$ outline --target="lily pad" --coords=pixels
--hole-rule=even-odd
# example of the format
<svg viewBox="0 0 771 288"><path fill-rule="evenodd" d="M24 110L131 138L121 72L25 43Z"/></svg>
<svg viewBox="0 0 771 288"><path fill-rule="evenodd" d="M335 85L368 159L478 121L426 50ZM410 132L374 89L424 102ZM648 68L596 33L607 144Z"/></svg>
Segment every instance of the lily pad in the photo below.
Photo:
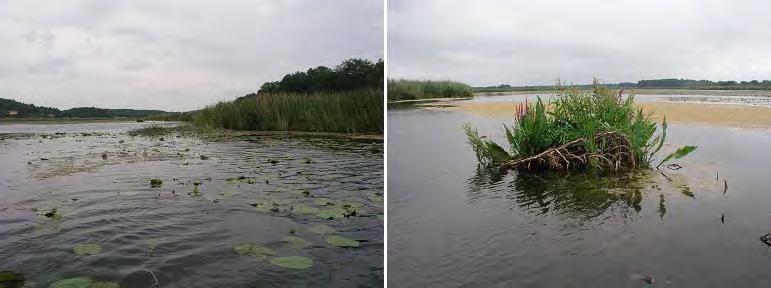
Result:
<svg viewBox="0 0 771 288"><path fill-rule="evenodd" d="M298 205L293 207L293 212L299 214L315 214L319 212L319 208L314 207L308 205L300 204Z"/></svg>
<svg viewBox="0 0 771 288"><path fill-rule="evenodd" d="M289 256L287 257L279 257L271 259L270 262L272 264L280 267L292 269L307 269L313 267L314 263L312 259L307 257L297 256Z"/></svg>
<svg viewBox="0 0 771 288"><path fill-rule="evenodd" d="M314 234L324 235L337 233L337 231L333 228L327 225L323 224L317 224L312 226L308 231Z"/></svg>
<svg viewBox="0 0 771 288"><path fill-rule="evenodd" d="M305 248L311 245L311 243L302 238L294 236L287 236L283 238L283 241L286 242L291 246L297 248Z"/></svg>
<svg viewBox="0 0 771 288"><path fill-rule="evenodd" d="M262 260L276 253L270 248L250 243L240 243L239 244L235 244L232 248L235 253L239 255L250 256L257 258L258 260Z"/></svg>
<svg viewBox="0 0 771 288"><path fill-rule="evenodd" d="M320 210L317 214L318 217L326 219L340 219L345 217L346 213L347 213L345 209L339 208L331 208L333 209L328 209Z"/></svg>
<svg viewBox="0 0 771 288"><path fill-rule="evenodd" d="M78 277L76 278L71 278L59 280L49 285L49 288L89 288L95 282L91 278L85 277Z"/></svg>
<svg viewBox="0 0 771 288"><path fill-rule="evenodd" d="M99 254L102 250L102 246L98 244L92 243L88 243L90 244L85 244L79 245L74 247L73 250L76 254L81 256Z"/></svg>
<svg viewBox="0 0 771 288"><path fill-rule="evenodd" d="M26 280L23 274L10 271L0 271L0 287L5 288L19 288L24 286Z"/></svg>
<svg viewBox="0 0 771 288"><path fill-rule="evenodd" d="M317 198L314 200L314 204L322 206L330 205L334 205L335 202L332 200L328 198Z"/></svg>
<svg viewBox="0 0 771 288"><path fill-rule="evenodd" d="M359 247L360 243L358 241L347 238L340 236L334 235L330 235L325 237L326 241L328 244L340 247Z"/></svg>
<svg viewBox="0 0 771 288"><path fill-rule="evenodd" d="M118 283L112 282L95 282L89 286L87 287L90 288L120 288L120 286Z"/></svg>

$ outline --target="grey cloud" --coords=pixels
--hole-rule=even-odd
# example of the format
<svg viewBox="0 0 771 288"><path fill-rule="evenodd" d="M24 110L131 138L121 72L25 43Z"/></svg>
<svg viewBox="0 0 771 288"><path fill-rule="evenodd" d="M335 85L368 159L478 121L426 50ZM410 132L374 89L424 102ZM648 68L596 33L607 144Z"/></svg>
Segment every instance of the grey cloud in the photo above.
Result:
<svg viewBox="0 0 771 288"><path fill-rule="evenodd" d="M492 85L506 83L517 85L551 84L558 78L576 83L586 83L596 76L607 82L631 81L654 78L673 77L720 80L770 79L771 71L771 54L766 52L771 46L771 18L764 16L762 11L771 11L771 3L767 1L687 0L680 1L648 0L603 1L599 0L575 1L565 0L526 1L390 0L389 5L388 58L389 78L452 79L475 85Z"/></svg>
<svg viewBox="0 0 771 288"><path fill-rule="evenodd" d="M220 100L228 100L255 91L263 81L274 81L287 73L320 65L334 65L346 58L361 57L375 59L383 57L383 0L202 0L198 1L176 0L161 1L149 0L98 0L46 1L0 0L0 73L0 97L53 107L94 106L182 110L197 109Z"/></svg>

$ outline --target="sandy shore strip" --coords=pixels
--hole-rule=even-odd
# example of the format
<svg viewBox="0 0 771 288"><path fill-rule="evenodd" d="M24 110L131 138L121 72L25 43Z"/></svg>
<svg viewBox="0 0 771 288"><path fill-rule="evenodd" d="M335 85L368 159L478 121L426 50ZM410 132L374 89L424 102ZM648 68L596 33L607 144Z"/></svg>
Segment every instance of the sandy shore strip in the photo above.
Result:
<svg viewBox="0 0 771 288"><path fill-rule="evenodd" d="M644 111L652 113L652 118L661 119L665 114L668 122L685 123L703 123L734 127L765 128L771 129L771 108L767 107L741 105L719 104L681 103L671 103L657 102L655 103L637 103ZM518 103L510 102L480 103L458 102L444 102L439 105L425 105L422 109L462 112L485 116L507 119L513 118L515 107Z"/></svg>

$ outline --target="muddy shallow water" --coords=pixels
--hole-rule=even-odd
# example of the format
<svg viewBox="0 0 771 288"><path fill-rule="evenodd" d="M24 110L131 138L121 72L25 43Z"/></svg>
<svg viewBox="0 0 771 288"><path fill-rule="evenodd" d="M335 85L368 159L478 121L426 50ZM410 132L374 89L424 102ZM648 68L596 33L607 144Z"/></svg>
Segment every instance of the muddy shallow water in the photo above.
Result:
<svg viewBox="0 0 771 288"><path fill-rule="evenodd" d="M699 146L695 153L675 162L685 167L678 170L663 169L664 174L644 172L617 178L596 179L578 174L569 176L500 174L477 170L474 156L461 127L467 121L479 128L480 133L505 144L501 124L510 120L501 116L441 107L432 109L391 109L388 114L389 284L400 287L451 287L466 286L501 287L771 287L771 249L758 238L771 230L771 181L768 176L771 169L771 131L765 127L747 127L702 121L672 121L665 149L669 151L686 144ZM510 102L496 97L478 98L463 103ZM654 101L669 105L671 101L662 97ZM709 106L701 106L703 113L710 113Z"/></svg>
<svg viewBox="0 0 771 288"><path fill-rule="evenodd" d="M352 287L380 287L383 282L383 173L382 142L360 141L326 137L242 136L214 140L191 137L131 137L124 132L147 124L135 123L101 123L95 124L41 125L0 125L0 241L0 269L23 273L30 287L45 287L57 280L78 277L89 277L96 281L113 282L125 287L147 287L157 281L163 287L314 287L319 286ZM306 269L290 269L271 264L272 259L285 256L301 256L313 260L313 266ZM233 246L242 242L263 246L273 251L268 257L254 257L235 254ZM102 253L80 256L72 248L87 242L101 245ZM358 241L359 247L339 247L328 243L327 238L333 234ZM154 177L163 180L161 187L151 187L150 182ZM287 236L299 237L310 243L285 240Z"/></svg>

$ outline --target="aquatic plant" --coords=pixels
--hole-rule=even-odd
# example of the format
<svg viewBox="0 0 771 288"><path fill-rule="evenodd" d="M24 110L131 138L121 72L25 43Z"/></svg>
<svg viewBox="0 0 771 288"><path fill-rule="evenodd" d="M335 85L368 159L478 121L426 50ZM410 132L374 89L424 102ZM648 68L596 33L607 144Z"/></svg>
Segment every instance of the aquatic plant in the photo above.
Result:
<svg viewBox="0 0 771 288"><path fill-rule="evenodd" d="M337 230L327 225L323 224L315 224L309 228L309 232L313 233L314 234L324 235L337 233Z"/></svg>
<svg viewBox="0 0 771 288"><path fill-rule="evenodd" d="M304 239L296 236L285 236L282 240L285 242L290 246L296 248L305 248L311 245L311 243Z"/></svg>
<svg viewBox="0 0 771 288"><path fill-rule="evenodd" d="M90 243L88 244L84 244L78 245L73 248L73 252L80 256L92 255L101 253L102 249L102 246L98 244L94 243Z"/></svg>
<svg viewBox="0 0 771 288"><path fill-rule="evenodd" d="M468 124L464 125L466 136L481 166L492 166L497 165L516 170L567 170L581 168L618 171L635 168L650 168L650 163L665 141L667 128L666 119L662 121L660 133L656 134L658 126L642 109L634 106L634 95L623 99L622 92L611 89L595 80L592 91L585 91L574 88L561 86L551 103L545 104L539 97L535 104L525 104L515 109L515 125L511 127L504 125L505 134L508 141L508 151L501 146L483 136L479 136L478 131ZM682 157L695 150L695 146L687 146L666 157L662 162Z"/></svg>
<svg viewBox="0 0 771 288"><path fill-rule="evenodd" d="M388 80L388 100L394 101L399 100L411 100L437 98L447 98L470 97L474 95L471 87L462 83L450 81L427 81L405 80Z"/></svg>
<svg viewBox="0 0 771 288"><path fill-rule="evenodd" d="M259 260L263 260L270 256L275 254L275 251L267 247L254 244L250 243L240 243L232 246L232 250L238 255L251 256Z"/></svg>
<svg viewBox="0 0 771 288"><path fill-rule="evenodd" d="M274 94L260 94L255 97L229 102L221 102L207 107L197 112L193 117L193 122L197 127L239 130L284 131L334 132L345 133L383 133L383 90L366 89L352 91L323 93L301 94L278 93Z"/></svg>
<svg viewBox="0 0 771 288"><path fill-rule="evenodd" d="M330 235L325 237L326 242L331 245L341 247L349 247L353 248L358 247L361 245L358 241L350 239L345 237L334 235Z"/></svg>
<svg viewBox="0 0 771 288"><path fill-rule="evenodd" d="M153 178L154 179L150 179L150 183L151 187L158 188L156 187L161 187L163 182L161 179Z"/></svg>
<svg viewBox="0 0 771 288"><path fill-rule="evenodd" d="M118 283L112 282L107 282L95 281L94 279L87 277L78 277L74 278L70 278L59 280L54 282L49 285L50 288L116 288L120 287Z"/></svg>
<svg viewBox="0 0 771 288"><path fill-rule="evenodd" d="M289 256L285 257L278 257L270 259L270 263L276 266L292 269L307 269L313 267L314 263L312 259L307 257L297 256Z"/></svg>
<svg viewBox="0 0 771 288"><path fill-rule="evenodd" d="M0 271L0 287L5 288L19 288L24 287L26 280L25 276L23 274L10 271Z"/></svg>

